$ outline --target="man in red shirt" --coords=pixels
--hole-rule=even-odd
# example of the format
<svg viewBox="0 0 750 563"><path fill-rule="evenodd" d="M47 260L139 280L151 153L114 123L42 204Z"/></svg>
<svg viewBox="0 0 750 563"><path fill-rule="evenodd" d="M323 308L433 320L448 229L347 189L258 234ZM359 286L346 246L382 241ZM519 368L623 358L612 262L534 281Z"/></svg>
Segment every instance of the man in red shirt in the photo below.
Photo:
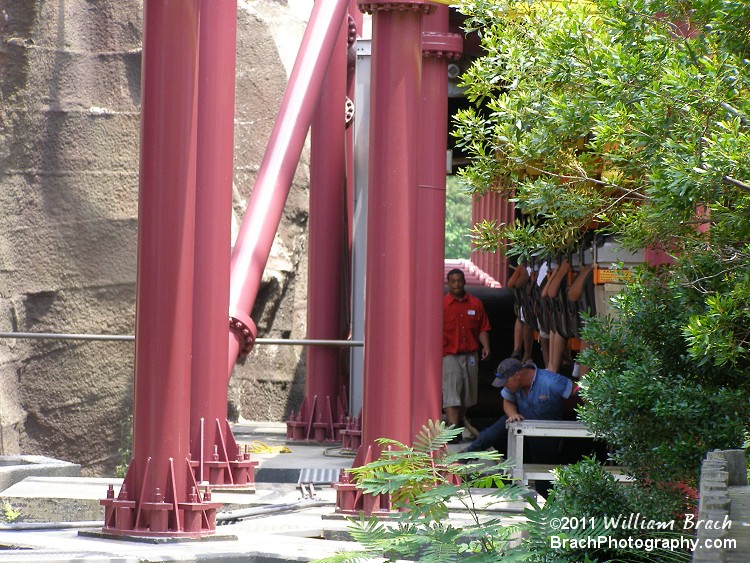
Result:
<svg viewBox="0 0 750 563"><path fill-rule="evenodd" d="M444 298L443 358L442 385L443 407L447 423L458 426L463 426L465 410L477 403L478 361L487 359L490 355L489 332L491 328L482 302L465 291L465 276L461 269L454 269L447 273L448 291Z"/></svg>

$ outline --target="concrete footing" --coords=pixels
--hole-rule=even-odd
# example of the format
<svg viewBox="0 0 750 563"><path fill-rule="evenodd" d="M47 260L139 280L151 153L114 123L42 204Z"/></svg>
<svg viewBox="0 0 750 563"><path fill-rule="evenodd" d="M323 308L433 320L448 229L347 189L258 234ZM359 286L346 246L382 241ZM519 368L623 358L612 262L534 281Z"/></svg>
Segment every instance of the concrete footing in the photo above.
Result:
<svg viewBox="0 0 750 563"><path fill-rule="evenodd" d="M0 492L28 477L35 476L58 477L76 477L81 475L81 465L37 455L13 455L11 456L0 456Z"/></svg>

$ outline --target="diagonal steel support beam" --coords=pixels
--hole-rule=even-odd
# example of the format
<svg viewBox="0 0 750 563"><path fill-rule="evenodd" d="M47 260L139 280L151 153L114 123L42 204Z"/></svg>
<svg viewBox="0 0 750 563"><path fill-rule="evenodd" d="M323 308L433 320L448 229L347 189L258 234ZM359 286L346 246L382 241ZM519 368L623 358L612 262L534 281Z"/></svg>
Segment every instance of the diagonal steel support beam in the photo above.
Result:
<svg viewBox="0 0 750 563"><path fill-rule="evenodd" d="M323 82L348 6L348 0L317 0L314 5L265 155L256 180L232 255L230 282L230 311L232 330L229 339L228 370L229 376L239 354L250 352L257 331L249 316L257 296L263 271L269 255L318 99Z"/></svg>

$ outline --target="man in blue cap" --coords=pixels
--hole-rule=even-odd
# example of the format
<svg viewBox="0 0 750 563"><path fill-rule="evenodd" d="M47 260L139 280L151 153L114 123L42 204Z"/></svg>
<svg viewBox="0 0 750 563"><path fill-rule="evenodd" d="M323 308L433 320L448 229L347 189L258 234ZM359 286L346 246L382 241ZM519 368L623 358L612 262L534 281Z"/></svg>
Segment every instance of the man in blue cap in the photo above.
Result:
<svg viewBox="0 0 750 563"><path fill-rule="evenodd" d="M547 370L537 368L532 362L524 364L516 358L508 358L500 362L496 370L496 377L492 385L501 389L504 415L496 422L480 432L478 436L464 451L468 452L485 450L492 447L503 454L507 454L508 423L529 419L544 420L560 420L565 418L566 410L565 401L569 399L577 392L571 379Z"/></svg>

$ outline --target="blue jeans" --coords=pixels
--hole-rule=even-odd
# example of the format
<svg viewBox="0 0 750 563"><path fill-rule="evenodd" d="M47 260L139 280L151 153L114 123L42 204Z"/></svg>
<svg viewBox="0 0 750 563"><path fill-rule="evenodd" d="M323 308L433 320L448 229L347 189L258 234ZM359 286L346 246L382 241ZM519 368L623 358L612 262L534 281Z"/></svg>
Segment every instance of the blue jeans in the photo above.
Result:
<svg viewBox="0 0 750 563"><path fill-rule="evenodd" d="M470 452L487 450L488 448L492 447L502 454L507 454L508 431L506 427L507 421L507 416L502 416L496 422L482 430L474 441L468 447L466 451Z"/></svg>
<svg viewBox="0 0 750 563"><path fill-rule="evenodd" d="M483 451L491 447L507 457L508 432L507 427L507 416L503 416L497 421L480 432L476 439L466 448L466 452ZM556 463L560 461L561 449L562 442L560 438L533 437L526 439L526 446L524 450L524 461L535 463Z"/></svg>

